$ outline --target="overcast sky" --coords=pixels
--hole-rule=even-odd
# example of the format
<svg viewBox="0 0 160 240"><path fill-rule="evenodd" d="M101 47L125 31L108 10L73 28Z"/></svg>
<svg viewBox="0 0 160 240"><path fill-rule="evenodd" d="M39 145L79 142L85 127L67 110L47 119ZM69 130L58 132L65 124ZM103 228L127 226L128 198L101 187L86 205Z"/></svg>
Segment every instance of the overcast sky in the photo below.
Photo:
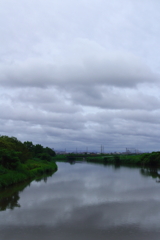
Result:
<svg viewBox="0 0 160 240"><path fill-rule="evenodd" d="M160 28L160 1L156 0L76 0L0 0L0 135L16 136L21 141L30 141L58 149L70 151L74 150L81 151L99 151L102 144L105 151L125 151L125 147L138 149L142 151L160 151Z"/></svg>

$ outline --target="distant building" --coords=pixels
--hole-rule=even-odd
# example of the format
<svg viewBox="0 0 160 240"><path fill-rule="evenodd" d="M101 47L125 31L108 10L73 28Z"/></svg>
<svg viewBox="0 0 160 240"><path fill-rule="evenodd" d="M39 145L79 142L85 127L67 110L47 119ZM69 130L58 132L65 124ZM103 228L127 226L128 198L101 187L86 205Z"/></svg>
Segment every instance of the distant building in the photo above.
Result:
<svg viewBox="0 0 160 240"><path fill-rule="evenodd" d="M60 154L58 155L62 154L66 154L66 151L56 151L55 152L57 155Z"/></svg>
<svg viewBox="0 0 160 240"><path fill-rule="evenodd" d="M126 148L126 154L140 154L140 151L134 148Z"/></svg>

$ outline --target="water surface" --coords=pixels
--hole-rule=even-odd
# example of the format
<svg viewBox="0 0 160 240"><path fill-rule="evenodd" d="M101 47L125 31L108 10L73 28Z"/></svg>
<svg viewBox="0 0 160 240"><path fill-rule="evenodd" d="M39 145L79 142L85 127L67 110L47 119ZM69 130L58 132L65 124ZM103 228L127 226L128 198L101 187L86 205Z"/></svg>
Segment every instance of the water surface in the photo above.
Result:
<svg viewBox="0 0 160 240"><path fill-rule="evenodd" d="M160 185L156 180L156 175L138 168L106 166L95 164L80 163L72 165L68 163L58 163L58 171L53 176L38 182L34 181L28 185L26 183L17 187L17 191L11 188L7 191L14 193L11 195L1 192L5 196L0 206L0 240L48 240L52 239L57 240L71 240L69 239L80 240L100 239L115 240L124 239L141 240L158 240L160 235Z"/></svg>

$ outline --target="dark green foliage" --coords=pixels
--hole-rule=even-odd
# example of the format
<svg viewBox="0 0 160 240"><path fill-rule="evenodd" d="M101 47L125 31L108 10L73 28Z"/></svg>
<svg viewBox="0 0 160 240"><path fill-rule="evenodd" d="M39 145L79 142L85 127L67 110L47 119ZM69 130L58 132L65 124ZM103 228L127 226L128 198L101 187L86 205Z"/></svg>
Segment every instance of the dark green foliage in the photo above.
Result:
<svg viewBox="0 0 160 240"><path fill-rule="evenodd" d="M37 143L34 147L34 155L36 156L41 153L43 153L44 149L42 145L38 144Z"/></svg>
<svg viewBox="0 0 160 240"><path fill-rule="evenodd" d="M39 158L47 161L51 161L53 159L50 157L54 157L55 156L55 152L50 148L48 147L44 148L43 146L39 144L33 145L33 143L28 141L26 142L24 142L24 144L29 151L31 152L33 157L35 158Z"/></svg>
<svg viewBox="0 0 160 240"><path fill-rule="evenodd" d="M147 153L135 155L120 155L120 158L121 164L130 165L146 166L155 167L160 166L160 153L158 152L155 152L151 153Z"/></svg>
<svg viewBox="0 0 160 240"><path fill-rule="evenodd" d="M160 152L153 152L151 153L147 153L142 155L141 158L141 159L143 163L143 165L147 165L155 167L160 165Z"/></svg>
<svg viewBox="0 0 160 240"><path fill-rule="evenodd" d="M38 157L42 160L45 160L50 162L52 159L52 158L48 153L44 152L43 152L39 154L38 153Z"/></svg>
<svg viewBox="0 0 160 240"><path fill-rule="evenodd" d="M31 152L35 151L34 150L34 146L33 143L29 141L26 141L23 143L26 148Z"/></svg>
<svg viewBox="0 0 160 240"><path fill-rule="evenodd" d="M0 164L0 176L6 173L7 173L7 169L5 168Z"/></svg>
<svg viewBox="0 0 160 240"><path fill-rule="evenodd" d="M0 136L0 164L6 168L11 169L13 169L17 167L19 163L24 163L34 155L35 156L34 158L38 160L39 159L50 161L51 161L53 156L55 156L55 152L51 149L47 147L45 148L39 144L35 145L33 145L33 143L28 141L23 143L18 140L17 138L13 137L4 136Z"/></svg>
<svg viewBox="0 0 160 240"><path fill-rule="evenodd" d="M114 155L113 159L114 157L114 163L116 164L120 164L120 156L118 155Z"/></svg>
<svg viewBox="0 0 160 240"><path fill-rule="evenodd" d="M10 169L16 169L20 161L19 154L20 156L20 153L13 150L4 149L0 149L0 164L4 167Z"/></svg>
<svg viewBox="0 0 160 240"><path fill-rule="evenodd" d="M54 157L56 154L55 153L51 148L47 147L45 149L44 147L44 152L45 152L51 156L52 157Z"/></svg>
<svg viewBox="0 0 160 240"><path fill-rule="evenodd" d="M13 137L4 136L0 136L0 187L5 187L25 180L30 178L34 178L39 175L43 173L53 172L57 169L57 165L53 162L52 161L54 155L55 157L55 152L51 149L47 147L45 148L39 144L35 145L33 145L33 143L28 141L23 143L18 140L17 138ZM33 159L34 157L34 160L30 160Z"/></svg>
<svg viewBox="0 0 160 240"><path fill-rule="evenodd" d="M76 156L71 154L67 156L67 160L70 161L76 160Z"/></svg>
<svg viewBox="0 0 160 240"><path fill-rule="evenodd" d="M148 153L131 155L111 154L101 154L97 155L91 154L85 155L85 160L89 162L100 163L106 164L123 165L128 165L145 166L156 167L160 166L160 152L151 152L153 153ZM76 160L78 159L76 154L71 154L64 156L66 155L61 156L62 160L64 159L66 162L67 158L69 160ZM56 160L59 161L60 157L59 158L57 155ZM79 160L83 158L79 156Z"/></svg>
<svg viewBox="0 0 160 240"><path fill-rule="evenodd" d="M28 160L31 156L31 154L24 144L17 139L18 138L5 136L0 136L0 149L7 149L5 150L13 152L18 152L18 157L20 161L21 162L23 163Z"/></svg>
<svg viewBox="0 0 160 240"><path fill-rule="evenodd" d="M56 162L66 162L67 156L65 155L56 155L54 158Z"/></svg>
<svg viewBox="0 0 160 240"><path fill-rule="evenodd" d="M57 164L56 166L55 162L49 162L41 160L42 161L36 162L33 160L29 160L24 164L19 164L16 170L4 168L1 165L0 168L0 188L9 186L10 185L24 181L28 179L34 179L39 176L40 176L45 173L47 174L52 172L52 173L57 170Z"/></svg>

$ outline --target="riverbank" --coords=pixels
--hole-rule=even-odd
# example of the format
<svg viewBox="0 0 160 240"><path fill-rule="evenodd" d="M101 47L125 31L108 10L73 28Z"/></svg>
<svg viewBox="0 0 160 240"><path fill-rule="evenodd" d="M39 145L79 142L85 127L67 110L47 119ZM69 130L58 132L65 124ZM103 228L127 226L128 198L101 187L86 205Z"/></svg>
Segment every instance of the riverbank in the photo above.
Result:
<svg viewBox="0 0 160 240"><path fill-rule="evenodd" d="M101 162L102 160L105 164L109 163L113 164L126 165L133 165L143 167L160 167L160 152L153 152L151 153L136 154L130 155L117 155L119 154L113 155L101 156ZM91 157L88 161L92 161Z"/></svg>
<svg viewBox="0 0 160 240"><path fill-rule="evenodd" d="M17 183L25 181L29 179L34 179L44 174L51 173L57 170L57 166L54 160L55 154L54 150L48 147L44 147L39 144L34 145L32 142L27 141L23 143L14 137L0 136L0 188L4 188Z"/></svg>
<svg viewBox="0 0 160 240"><path fill-rule="evenodd" d="M153 152L151 153L135 154L131 155L121 154L72 154L58 155L55 157L55 161L59 162L62 161L73 162L78 160L78 161L97 162L97 163L110 164L130 165L133 165L143 167L160 167L160 152Z"/></svg>
<svg viewBox="0 0 160 240"><path fill-rule="evenodd" d="M22 182L28 180L36 179L45 174L50 174L55 172L56 170L57 172L57 166L55 162L54 161L50 162L48 162L44 160L29 160L24 164L19 164L19 166L14 170L5 168L2 166L0 166L0 188L4 188L14 184Z"/></svg>

